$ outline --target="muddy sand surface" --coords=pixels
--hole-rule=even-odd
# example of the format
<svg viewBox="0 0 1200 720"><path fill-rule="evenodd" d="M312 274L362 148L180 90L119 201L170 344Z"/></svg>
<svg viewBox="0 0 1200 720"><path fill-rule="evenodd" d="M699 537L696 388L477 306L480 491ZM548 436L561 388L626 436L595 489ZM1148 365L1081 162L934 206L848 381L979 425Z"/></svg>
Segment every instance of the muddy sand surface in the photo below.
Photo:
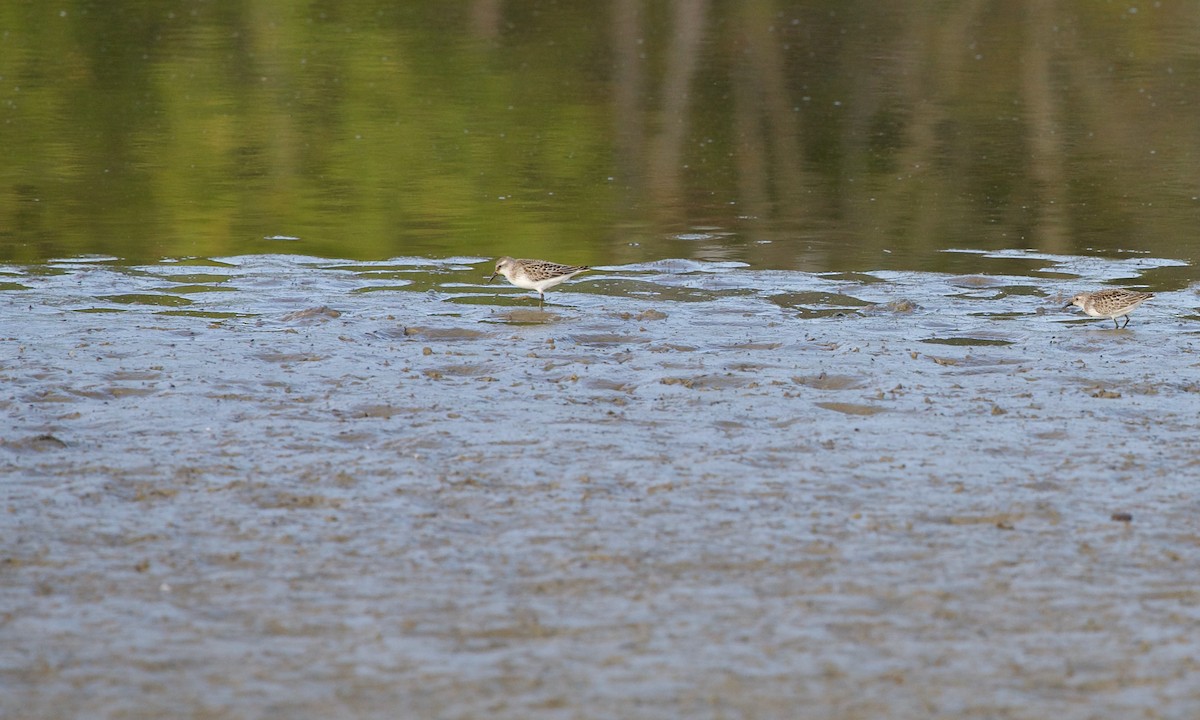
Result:
<svg viewBox="0 0 1200 720"><path fill-rule="evenodd" d="M483 258L353 263L275 255L128 267L99 258L0 269L0 710L2 718L1200 718L1200 382L1195 287L1160 293L1123 330L1060 308L1074 292L1107 285L1148 286L1180 264L1151 259L1064 258L1017 252L955 255L964 273L806 274L679 260L603 269L550 292L543 311L526 291L482 284L491 267Z"/></svg>

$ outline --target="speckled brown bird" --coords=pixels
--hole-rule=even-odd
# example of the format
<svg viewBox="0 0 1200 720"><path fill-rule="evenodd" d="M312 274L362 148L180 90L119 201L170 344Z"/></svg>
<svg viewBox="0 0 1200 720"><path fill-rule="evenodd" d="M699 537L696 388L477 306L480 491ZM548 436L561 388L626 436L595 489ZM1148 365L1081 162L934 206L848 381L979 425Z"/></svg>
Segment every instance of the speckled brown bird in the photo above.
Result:
<svg viewBox="0 0 1200 720"><path fill-rule="evenodd" d="M587 266L572 266L534 259L516 259L506 256L498 259L495 266L495 272L488 279L489 284L497 275L502 275L513 285L520 288L538 291L540 300L539 306L544 303L544 292L591 268Z"/></svg>
<svg viewBox="0 0 1200 720"><path fill-rule="evenodd" d="M1123 328L1129 324L1129 313L1145 301L1154 297L1153 293L1146 293L1116 288L1112 288L1089 293L1080 293L1071 298L1070 302L1065 305L1064 309L1074 306L1079 307L1089 316L1113 319L1116 328ZM1125 316L1125 324L1121 325L1117 322L1117 318Z"/></svg>

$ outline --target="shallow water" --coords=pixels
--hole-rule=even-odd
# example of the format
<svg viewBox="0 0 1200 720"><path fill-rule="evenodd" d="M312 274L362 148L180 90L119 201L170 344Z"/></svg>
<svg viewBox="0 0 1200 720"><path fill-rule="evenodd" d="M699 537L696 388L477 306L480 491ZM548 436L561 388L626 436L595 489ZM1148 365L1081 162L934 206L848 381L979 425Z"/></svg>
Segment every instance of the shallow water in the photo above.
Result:
<svg viewBox="0 0 1200 720"><path fill-rule="evenodd" d="M527 292L484 283L491 265L481 257L354 262L280 256L243 256L127 267L101 258L5 268L0 296L1 474L0 715L7 717L475 717L1190 717L1200 712L1194 632L1200 617L1194 487L1200 438L1196 286L1158 293L1123 330L1060 309L1073 292L1115 281L1130 284L1181 265L1139 254L1122 260L1008 252L946 254L970 273L869 272L812 274L679 259L601 268L549 293L544 311Z"/></svg>
<svg viewBox="0 0 1200 720"><path fill-rule="evenodd" d="M1200 15L1192 3L994 3L756 0L586 3L417 0L326 5L260 0L244 11L198 0L122 2L8 0L0 10L0 263L33 263L100 252L137 264L172 258L274 253L373 260L397 256L532 256L576 264L633 263L671 257L741 261L760 269L953 271L945 247L1024 248L1082 256L1134 250L1200 262L1200 134L1196 133L1195 88L1200 85Z"/></svg>

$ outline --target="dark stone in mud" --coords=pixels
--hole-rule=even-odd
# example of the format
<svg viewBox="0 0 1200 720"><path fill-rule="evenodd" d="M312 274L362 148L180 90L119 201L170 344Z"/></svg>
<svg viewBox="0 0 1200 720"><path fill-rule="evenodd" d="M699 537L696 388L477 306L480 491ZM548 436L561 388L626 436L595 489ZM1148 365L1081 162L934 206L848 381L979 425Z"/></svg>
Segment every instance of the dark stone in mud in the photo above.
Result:
<svg viewBox="0 0 1200 720"><path fill-rule="evenodd" d="M282 317L283 322L307 321L333 319L341 316L341 312L326 306L320 306L288 313Z"/></svg>
<svg viewBox="0 0 1200 720"><path fill-rule="evenodd" d="M0 447L6 447L13 450L31 450L39 452L44 452L63 449L68 447L66 442L51 434L41 434L27 439L10 441L0 440Z"/></svg>

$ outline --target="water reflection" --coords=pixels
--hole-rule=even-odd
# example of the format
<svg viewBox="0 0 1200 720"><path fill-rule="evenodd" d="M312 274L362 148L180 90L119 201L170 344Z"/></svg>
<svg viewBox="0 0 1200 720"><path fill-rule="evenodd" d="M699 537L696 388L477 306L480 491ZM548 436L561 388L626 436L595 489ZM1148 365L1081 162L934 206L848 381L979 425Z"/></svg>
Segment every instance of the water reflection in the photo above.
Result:
<svg viewBox="0 0 1200 720"><path fill-rule="evenodd" d="M0 174L0 260L24 262L100 253L130 261L279 252L369 260L408 255L530 256L598 266L676 257L747 262L753 267L848 271L894 268L951 271L945 249L1031 248L1056 254L1139 251L1191 261L1199 255L1200 177L1193 91L1200 78L1200 13L1189 4L1118 6L1081 2L917 2L882 9L877 3L677 0L667 3L621 0L605 4L465 2L318 4L301 11L270 0L237 9L203 2L9 3L0 9L0 140L7 152Z"/></svg>

